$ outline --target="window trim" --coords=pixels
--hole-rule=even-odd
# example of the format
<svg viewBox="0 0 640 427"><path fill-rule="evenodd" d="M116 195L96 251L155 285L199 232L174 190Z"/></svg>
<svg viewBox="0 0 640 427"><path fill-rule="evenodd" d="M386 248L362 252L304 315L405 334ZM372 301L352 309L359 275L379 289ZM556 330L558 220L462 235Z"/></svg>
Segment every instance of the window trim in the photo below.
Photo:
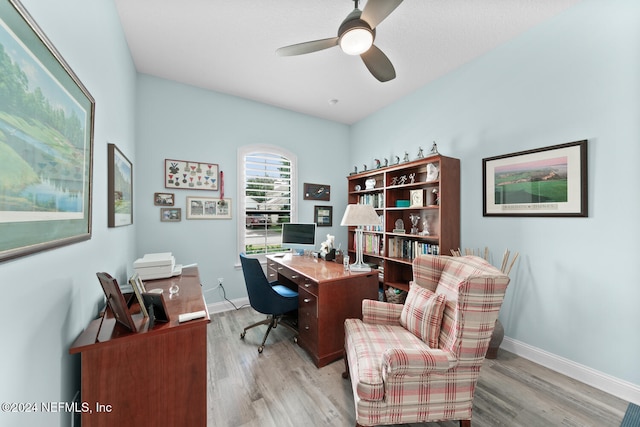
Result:
<svg viewBox="0 0 640 427"><path fill-rule="evenodd" d="M290 202L291 206L290 217L290 222L297 222L298 215L297 178L297 171L298 165L297 156L290 151L278 146L266 144L254 144L239 147L237 156L238 184L237 191L238 205L237 232L237 252L238 254L237 265L239 265L239 254L244 251L245 246L246 214L246 206L244 194L246 179L245 157L249 154L254 153L264 153L276 155L287 158L290 162L291 166L290 173L291 191ZM254 256L263 263L267 262L264 254Z"/></svg>

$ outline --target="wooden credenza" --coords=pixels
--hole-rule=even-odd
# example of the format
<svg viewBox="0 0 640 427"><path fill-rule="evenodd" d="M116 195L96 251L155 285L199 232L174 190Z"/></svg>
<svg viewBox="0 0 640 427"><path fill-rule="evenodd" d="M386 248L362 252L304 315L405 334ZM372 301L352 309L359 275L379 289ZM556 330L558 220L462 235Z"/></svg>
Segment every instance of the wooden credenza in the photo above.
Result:
<svg viewBox="0 0 640 427"><path fill-rule="evenodd" d="M283 257L267 256L267 273L270 281L277 280L282 284L297 290L299 295L298 320L298 344L310 354L317 367L321 367L343 356L344 346L344 320L348 318L362 318L362 299L378 299L378 270L364 273L356 273L345 271L342 264L306 256L295 256L288 254Z"/></svg>
<svg viewBox="0 0 640 427"><path fill-rule="evenodd" d="M138 332L132 333L117 323L107 309L103 318L92 321L70 348L70 354L81 353L81 383L82 423L84 427L96 426L159 425L207 426L207 325L210 321L205 301L202 293L197 266L183 269L182 275L168 279L144 281L146 289L163 288L170 322L157 324L150 330L146 319L139 313L132 315L138 327ZM178 319L179 314L193 312L203 310L208 314L203 318L179 324ZM173 282L178 284L180 292L169 299L169 288Z"/></svg>

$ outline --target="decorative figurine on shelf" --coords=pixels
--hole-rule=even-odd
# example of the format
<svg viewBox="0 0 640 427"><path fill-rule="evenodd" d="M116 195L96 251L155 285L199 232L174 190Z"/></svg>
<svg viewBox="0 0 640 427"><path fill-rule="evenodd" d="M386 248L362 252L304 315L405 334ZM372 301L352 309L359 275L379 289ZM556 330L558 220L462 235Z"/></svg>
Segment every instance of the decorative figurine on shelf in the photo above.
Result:
<svg viewBox="0 0 640 427"><path fill-rule="evenodd" d="M320 256L324 259L328 261L332 260L335 256L335 250L334 246L335 240L335 236L327 234L327 240L321 243Z"/></svg>
<svg viewBox="0 0 640 427"><path fill-rule="evenodd" d="M417 155L417 159L421 159L424 158L423 149L422 147L419 147L419 150Z"/></svg>
<svg viewBox="0 0 640 427"><path fill-rule="evenodd" d="M420 215L418 214L413 213L409 215L410 221L411 219L412 227L410 233L411 234L417 235L419 234L418 223L420 219Z"/></svg>
<svg viewBox="0 0 640 427"><path fill-rule="evenodd" d="M363 172L366 172L367 170L367 165L365 164L363 164Z"/></svg>
<svg viewBox="0 0 640 427"><path fill-rule="evenodd" d="M404 223L402 219L398 219L397 221L396 219L394 226L393 233L405 233Z"/></svg>
<svg viewBox="0 0 640 427"><path fill-rule="evenodd" d="M395 158L395 163L393 164L399 164L400 160L399 156L396 155Z"/></svg>
<svg viewBox="0 0 640 427"><path fill-rule="evenodd" d="M384 158L384 167L387 167L388 165L389 160L386 158Z"/></svg>
<svg viewBox="0 0 640 427"><path fill-rule="evenodd" d="M415 181L415 173L411 173L409 176L409 180L412 185Z"/></svg>
<svg viewBox="0 0 640 427"><path fill-rule="evenodd" d="M402 175L399 180L398 184L400 185L404 185L405 184L407 180L407 176L406 175Z"/></svg>
<svg viewBox="0 0 640 427"><path fill-rule="evenodd" d="M437 180L438 179L439 171L438 166L432 163L428 163L426 167L427 169L426 181L428 182Z"/></svg>
<svg viewBox="0 0 640 427"><path fill-rule="evenodd" d="M365 181L365 189L367 190L374 189L376 184L376 182L375 178L370 178Z"/></svg>
<svg viewBox="0 0 640 427"><path fill-rule="evenodd" d="M428 223L428 219L425 217L423 220L423 228L422 232L419 233L420 235L427 236L430 234L428 229L429 227Z"/></svg>
<svg viewBox="0 0 640 427"><path fill-rule="evenodd" d="M356 174L358 173L358 169L357 166L354 166L354 170L352 174Z"/></svg>
<svg viewBox="0 0 640 427"><path fill-rule="evenodd" d="M377 169L379 169L381 167L381 163L379 159L374 159L375 163L376 170Z"/></svg>
<svg viewBox="0 0 640 427"><path fill-rule="evenodd" d="M390 184L392 186L397 185L398 183L398 177L396 176L394 176L391 181Z"/></svg>
<svg viewBox="0 0 640 427"><path fill-rule="evenodd" d="M431 154L439 154L437 147L437 145L434 140L430 153Z"/></svg>
<svg viewBox="0 0 640 427"><path fill-rule="evenodd" d="M432 191L432 192L434 196L434 203L435 205L439 205L440 203L440 199L439 190L436 188L435 187Z"/></svg>
<svg viewBox="0 0 640 427"><path fill-rule="evenodd" d="M408 152L405 151L404 158L403 157L403 162L409 162L409 156Z"/></svg>

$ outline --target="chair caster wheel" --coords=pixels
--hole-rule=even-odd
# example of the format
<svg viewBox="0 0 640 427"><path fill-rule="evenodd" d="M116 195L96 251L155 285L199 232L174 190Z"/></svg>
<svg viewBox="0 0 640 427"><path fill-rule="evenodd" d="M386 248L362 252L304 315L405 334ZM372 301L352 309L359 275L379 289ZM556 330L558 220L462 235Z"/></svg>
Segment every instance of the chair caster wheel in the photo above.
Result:
<svg viewBox="0 0 640 427"><path fill-rule="evenodd" d="M244 331L240 334L240 338L243 339L245 338L246 331Z"/></svg>
<svg viewBox="0 0 640 427"><path fill-rule="evenodd" d="M259 346L258 349L258 353L262 354L260 353L262 353L264 348L263 346Z"/></svg>

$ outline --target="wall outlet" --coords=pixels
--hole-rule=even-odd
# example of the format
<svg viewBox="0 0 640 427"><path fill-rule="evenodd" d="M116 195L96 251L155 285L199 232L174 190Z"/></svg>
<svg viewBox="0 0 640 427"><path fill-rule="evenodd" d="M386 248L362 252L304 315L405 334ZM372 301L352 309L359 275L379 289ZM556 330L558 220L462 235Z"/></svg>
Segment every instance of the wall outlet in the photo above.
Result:
<svg viewBox="0 0 640 427"><path fill-rule="evenodd" d="M218 285L221 286L222 286L224 279L225 278L220 277L216 280L218 280Z"/></svg>

